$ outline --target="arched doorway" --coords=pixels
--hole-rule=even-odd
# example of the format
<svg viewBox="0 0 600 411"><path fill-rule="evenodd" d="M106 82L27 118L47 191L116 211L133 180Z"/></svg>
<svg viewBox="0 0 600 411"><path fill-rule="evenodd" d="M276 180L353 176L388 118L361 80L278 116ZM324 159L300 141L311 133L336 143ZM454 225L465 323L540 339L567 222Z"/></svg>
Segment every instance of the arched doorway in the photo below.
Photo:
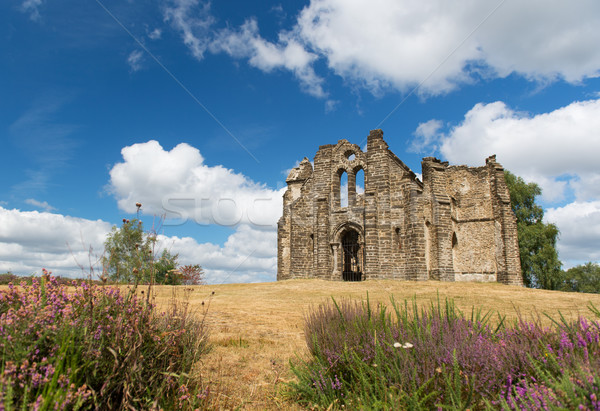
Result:
<svg viewBox="0 0 600 411"><path fill-rule="evenodd" d="M359 234L355 230L349 229L342 235L341 240L343 258L342 261L343 265L342 270L342 277L344 281L361 281L362 277L362 258L360 258L360 253Z"/></svg>

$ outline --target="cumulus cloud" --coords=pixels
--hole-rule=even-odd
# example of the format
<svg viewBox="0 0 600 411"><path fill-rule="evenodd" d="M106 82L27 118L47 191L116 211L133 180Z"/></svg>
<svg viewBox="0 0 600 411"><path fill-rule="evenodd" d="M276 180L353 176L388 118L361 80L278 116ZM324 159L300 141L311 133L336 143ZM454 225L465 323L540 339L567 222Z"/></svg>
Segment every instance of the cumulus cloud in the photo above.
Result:
<svg viewBox="0 0 600 411"><path fill-rule="evenodd" d="M44 209L46 211L51 211L56 210L55 207L51 206L45 201L41 202L37 200L33 199L27 199L26 198L25 203L31 205L35 207Z"/></svg>
<svg viewBox="0 0 600 411"><path fill-rule="evenodd" d="M600 200L585 202L574 202L563 207L553 208L546 210L545 219L549 222L555 223L560 228L560 238L558 244L559 257L565 261L567 268L579 264L589 261L600 261L600 212Z"/></svg>
<svg viewBox="0 0 600 411"><path fill-rule="evenodd" d="M463 77L462 70L465 61L471 58L480 59L479 53L474 45L468 44L449 55L468 32L459 14L462 7L449 6L441 1L419 2L403 2L379 0L367 3L358 1L320 0L311 2L299 15L296 28L298 35L307 46L315 50L327 60L329 68L344 79L355 82L375 92L391 87L404 91L424 80L429 73L435 71L423 89L439 92L451 89L454 82ZM444 66L437 66L450 55ZM476 10L482 8L474 4Z"/></svg>
<svg viewBox="0 0 600 411"><path fill-rule="evenodd" d="M108 189L115 197L121 210L132 213L136 211L135 202L142 202L144 212L159 215L166 214L167 222L172 219L183 221L190 219L202 224L217 224L227 226L235 226L239 224L247 224L275 229L277 221L282 212L282 190L273 190L223 166L208 166L204 164L204 159L197 149L185 143L181 143L168 152L157 142L153 140L145 143L135 144L122 149L123 162L114 165L110 171L110 181Z"/></svg>
<svg viewBox="0 0 600 411"><path fill-rule="evenodd" d="M189 237L173 237L159 236L159 245L178 253L180 264L201 264L205 271L207 282L213 284L239 282L251 282L274 281L276 277L277 263L276 247L277 241L276 231L270 230L261 230L245 225L239 227L227 240L223 246L210 243L200 243Z"/></svg>
<svg viewBox="0 0 600 411"><path fill-rule="evenodd" d="M367 2L359 0L312 0L298 15L295 25L281 30L276 41L267 41L258 34L258 25L256 19L249 19L238 29L211 29L215 20L210 16L208 4L201 7L199 0L177 0L165 12L165 17L182 35L183 40L196 58L201 59L206 49L227 53L236 58L248 58L251 65L268 72L276 68L288 69L297 77L305 91L318 97L324 97L323 80L314 70L315 61L322 58L334 73L375 93L390 89L405 91L419 85L418 93L427 95L447 92L466 82L472 82L482 77L505 77L515 72L531 80L549 82L561 79L574 83L600 75L600 3L594 0L575 0L571 2L532 0L526 4L493 0L449 2L442 0L415 1L377 0Z"/></svg>
<svg viewBox="0 0 600 411"><path fill-rule="evenodd" d="M11 210L0 207L0 272L10 271L22 274L40 273L41 268L46 268L58 275L74 276L83 274L78 264L83 265L85 269L89 271L90 257L92 263L96 263L99 257L98 253L102 253L104 239L111 227L108 223L98 220L94 221L46 212ZM93 252L90 256L90 246Z"/></svg>
<svg viewBox="0 0 600 411"><path fill-rule="evenodd" d="M438 141L439 136L439 132L443 125L441 121L433 119L423 123L419 124L414 133L415 138L413 139L409 148L409 151L414 152L421 152L426 149L434 151L437 150L436 142Z"/></svg>
<svg viewBox="0 0 600 411"><path fill-rule="evenodd" d="M300 14L295 30L306 45L327 59L329 67L342 77L359 82L373 90L388 86L403 90L418 84L427 79L421 86L421 92L435 94L450 90L460 83L482 75L504 77L515 71L531 79L552 80L560 78L573 82L598 75L600 67L600 51L596 46L600 40L600 4L592 0L579 0L570 3L535 0L525 5L519 2L477 1L464 1L451 3L441 0L411 2L388 0L364 1L328 0L313 0Z"/></svg>

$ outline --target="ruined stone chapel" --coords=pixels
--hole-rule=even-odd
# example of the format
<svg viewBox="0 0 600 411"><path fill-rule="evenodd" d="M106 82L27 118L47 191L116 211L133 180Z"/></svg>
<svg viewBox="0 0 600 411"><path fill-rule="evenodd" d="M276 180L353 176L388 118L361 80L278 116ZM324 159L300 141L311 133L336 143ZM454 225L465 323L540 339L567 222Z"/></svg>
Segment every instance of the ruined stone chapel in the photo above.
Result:
<svg viewBox="0 0 600 411"><path fill-rule="evenodd" d="M487 158L485 167L452 166L433 157L422 159L422 181L389 149L381 130L372 130L368 136L367 149L364 153L358 145L341 140L336 144L321 145L314 158L314 169L307 157L289 173L287 180L288 187L283 198L283 215L278 223L278 266L277 279L308 278L354 281L369 279L383 279L499 282L507 284L522 285L516 221L510 205L510 198L502 167L493 156ZM357 192L356 174L364 175L364 193ZM347 196L341 193L343 186L340 182L344 172L347 176Z"/></svg>

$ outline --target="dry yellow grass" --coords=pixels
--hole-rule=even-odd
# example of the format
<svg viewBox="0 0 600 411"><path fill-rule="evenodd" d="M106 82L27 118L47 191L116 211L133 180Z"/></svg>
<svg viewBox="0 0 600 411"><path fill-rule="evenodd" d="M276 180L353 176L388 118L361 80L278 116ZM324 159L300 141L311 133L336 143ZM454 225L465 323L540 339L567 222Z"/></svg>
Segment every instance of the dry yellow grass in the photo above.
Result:
<svg viewBox="0 0 600 411"><path fill-rule="evenodd" d="M215 387L215 407L225 409L239 408L253 410L298 408L281 395L283 383L293 378L289 370L289 359L307 354L303 330L303 316L311 306L317 305L333 297L339 300L343 298L365 299L368 291L371 302L389 303L392 294L397 301L416 298L418 304L429 304L430 300L451 298L462 311L470 313L472 307L495 311L514 319L518 311L525 317L531 317L545 312L558 318L558 310L568 318L588 314L587 306L590 302L600 309L600 295L526 289L498 284L421 282L407 282L387 280L354 283L313 280L290 280L274 283L211 285L191 287L188 302L201 313L205 313L213 349L199 364L199 370L204 380ZM161 306L168 303L175 291L183 296L183 288L163 286L155 289L156 302Z"/></svg>

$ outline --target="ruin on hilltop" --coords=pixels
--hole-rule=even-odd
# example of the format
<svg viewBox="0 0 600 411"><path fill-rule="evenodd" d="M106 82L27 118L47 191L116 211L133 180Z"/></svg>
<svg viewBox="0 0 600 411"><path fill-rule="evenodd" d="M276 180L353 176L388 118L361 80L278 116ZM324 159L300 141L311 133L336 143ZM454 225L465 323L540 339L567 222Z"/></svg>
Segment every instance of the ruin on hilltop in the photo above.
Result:
<svg viewBox="0 0 600 411"><path fill-rule="evenodd" d="M288 188L283 197L283 215L278 223L278 280L297 278L314 278L355 281L369 279L384 279L499 282L505 284L522 285L516 220L510 205L510 198L502 167L493 156L487 157L485 167L452 166L433 157L422 159L422 182L388 147L381 130L373 130L369 133L366 153L346 140L341 140L335 145L321 145L314 158L314 169L307 157L289 173L287 180ZM342 202L340 181L344 173L348 174L347 205ZM361 170L364 174L364 193L357 192L356 176Z"/></svg>

